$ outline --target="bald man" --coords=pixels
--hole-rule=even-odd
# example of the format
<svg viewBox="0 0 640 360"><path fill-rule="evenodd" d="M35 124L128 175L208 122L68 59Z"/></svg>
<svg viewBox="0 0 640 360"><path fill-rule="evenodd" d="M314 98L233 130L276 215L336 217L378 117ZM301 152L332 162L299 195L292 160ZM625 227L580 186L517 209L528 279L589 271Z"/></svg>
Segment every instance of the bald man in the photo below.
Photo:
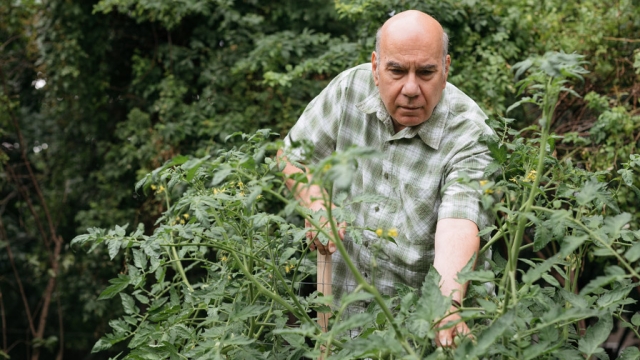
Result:
<svg viewBox="0 0 640 360"><path fill-rule="evenodd" d="M385 233L396 233L396 245L381 238L373 231L363 231L361 242L356 243L350 234L340 233L348 253L364 277L384 293L393 294L396 281L419 288L432 264L442 277L440 291L458 303L462 302L467 287L456 282L457 274L479 250L478 229L488 226L489 216L481 207L479 191L457 181L463 174L475 181L483 180L485 168L491 160L488 149L477 140L484 134L493 134L484 121L486 116L473 100L447 81L449 71L448 38L440 24L430 16L418 11L405 11L390 18L379 30L376 37L376 48L371 57L371 62L346 70L335 78L308 106L285 140L285 150L278 153L292 160L303 161L300 151L291 147L292 142L306 140L316 145L310 159L319 161L334 152L357 146L372 147L384 154L382 159L360 159L354 180L348 192L349 199L364 193L378 195L382 200L377 203L354 203L348 207L355 215L354 227L380 229ZM333 254L333 294L337 300L358 285L331 241L325 246L316 238L311 247L323 254ZM456 322L455 326L439 332L436 337L437 346L450 346L454 336L468 333L469 329L452 308L451 313L441 323ZM319 187L295 187L293 180L287 183L302 204L313 210L324 209ZM302 170L287 163L285 174L291 174Z"/></svg>

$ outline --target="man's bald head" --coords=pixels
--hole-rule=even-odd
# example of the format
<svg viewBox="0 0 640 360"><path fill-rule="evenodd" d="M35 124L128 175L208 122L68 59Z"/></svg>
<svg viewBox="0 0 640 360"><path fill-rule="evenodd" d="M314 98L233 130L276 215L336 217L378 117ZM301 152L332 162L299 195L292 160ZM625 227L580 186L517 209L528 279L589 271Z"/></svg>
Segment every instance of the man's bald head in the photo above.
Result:
<svg viewBox="0 0 640 360"><path fill-rule="evenodd" d="M392 35L395 33L406 33L406 31L414 31L422 32L426 35L428 34L433 35L433 31L441 35L438 36L442 49L442 63L444 68L448 51L449 39L439 22L429 15L420 11L414 10L408 10L395 15L385 22L377 31L376 36L375 50L378 55L377 57L378 65L381 58L381 52L383 37L390 33Z"/></svg>
<svg viewBox="0 0 640 360"><path fill-rule="evenodd" d="M373 80L379 91L380 97L393 121L394 128L396 132L408 127L418 126L429 119L440 100L447 83L450 61L446 48L447 39L441 25L429 15L418 11L405 11L391 18L380 29L376 49L371 58Z"/></svg>

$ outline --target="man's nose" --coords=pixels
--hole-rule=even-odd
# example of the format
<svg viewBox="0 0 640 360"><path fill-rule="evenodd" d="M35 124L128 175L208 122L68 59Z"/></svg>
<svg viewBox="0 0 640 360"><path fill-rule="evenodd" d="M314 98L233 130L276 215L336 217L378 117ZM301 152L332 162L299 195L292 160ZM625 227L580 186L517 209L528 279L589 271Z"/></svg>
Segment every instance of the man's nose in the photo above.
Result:
<svg viewBox="0 0 640 360"><path fill-rule="evenodd" d="M405 83L402 89L402 94L410 98L413 98L418 96L420 92L419 86L416 80L417 80L415 74L409 74Z"/></svg>

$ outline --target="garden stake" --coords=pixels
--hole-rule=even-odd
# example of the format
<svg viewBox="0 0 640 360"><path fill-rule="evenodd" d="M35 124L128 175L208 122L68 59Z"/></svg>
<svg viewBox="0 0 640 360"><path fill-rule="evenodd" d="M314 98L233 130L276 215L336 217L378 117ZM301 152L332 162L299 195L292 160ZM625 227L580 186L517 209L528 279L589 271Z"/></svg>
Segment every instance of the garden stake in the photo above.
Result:
<svg viewBox="0 0 640 360"><path fill-rule="evenodd" d="M331 254L323 255L318 251L317 254L317 291L326 296L332 295L332 265ZM328 321L331 314L330 312L322 313L318 312L318 322L323 332L328 331Z"/></svg>

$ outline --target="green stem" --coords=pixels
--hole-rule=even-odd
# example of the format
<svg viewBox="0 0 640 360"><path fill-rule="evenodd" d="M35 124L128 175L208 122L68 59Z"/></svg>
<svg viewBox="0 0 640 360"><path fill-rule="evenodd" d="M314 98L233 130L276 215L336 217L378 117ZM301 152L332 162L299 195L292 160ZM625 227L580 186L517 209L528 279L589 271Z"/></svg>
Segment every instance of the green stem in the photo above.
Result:
<svg viewBox="0 0 640 360"><path fill-rule="evenodd" d="M610 251L618 260L631 274L631 275L637 279L640 279L640 274L638 274L628 262L606 241L601 238L594 232L581 222L576 220L572 218L568 218L568 220L575 224L588 234L592 238ZM543 207L539 207L533 206L531 210L536 210L551 213L553 213L555 210L548 209Z"/></svg>
<svg viewBox="0 0 640 360"><path fill-rule="evenodd" d="M516 232L508 260L512 292L511 297L515 305L518 301L515 280L517 268L517 264L525 230L528 219L524 214L530 212L533 205L543 172L550 126L551 120L557 99L557 93L550 90L554 78L550 78L546 85L545 97L543 101L543 113L541 119L543 121L542 132L539 144L540 145L535 177L528 196L518 220Z"/></svg>
<svg viewBox="0 0 640 360"><path fill-rule="evenodd" d="M507 228L507 224L509 223L504 223L498 231L482 248L479 253L479 256L483 254L496 242L504 235L505 235L505 231Z"/></svg>
<svg viewBox="0 0 640 360"><path fill-rule="evenodd" d="M175 247L171 247L169 254L170 259L174 261L176 265L178 272L180 275L184 284L186 285L190 292L195 291L189 282L181 262ZM165 188L164 192L165 196L165 199L167 207L167 213L171 209L168 193L168 189ZM173 245L174 242L173 231L170 231L170 241Z"/></svg>
<svg viewBox="0 0 640 360"><path fill-rule="evenodd" d="M331 206L332 192L332 187L329 187L329 192L325 195L326 199L325 204L330 204L326 208L328 220L330 222L331 228L333 234L334 242L345 263L353 275L359 285L366 291L373 295L376 302L379 305L385 316L391 325L397 338L404 348L412 357L417 358L417 355L404 337L399 328L392 313L386 305L382 296L375 287L369 284L364 278L351 259L341 239L340 238L336 223L332 216Z"/></svg>

